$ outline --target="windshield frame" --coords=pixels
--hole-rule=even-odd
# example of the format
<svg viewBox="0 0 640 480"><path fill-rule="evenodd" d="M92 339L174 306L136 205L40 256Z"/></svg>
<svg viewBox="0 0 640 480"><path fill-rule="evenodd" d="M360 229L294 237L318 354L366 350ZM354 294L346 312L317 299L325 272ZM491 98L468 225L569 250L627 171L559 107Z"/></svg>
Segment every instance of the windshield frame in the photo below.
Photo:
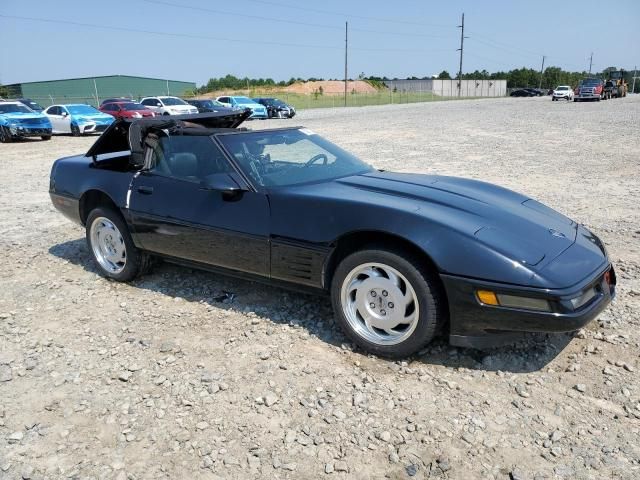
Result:
<svg viewBox="0 0 640 480"><path fill-rule="evenodd" d="M267 193L270 191L292 188L298 188L307 185L326 183L350 176L376 171L376 168L362 160L352 153L345 150L324 137L320 137L333 145L353 156L369 167L368 169L359 171L352 173L324 179L281 185L262 185L254 181L236 159L232 152L229 151L221 138L229 136L242 135L263 134L266 132L272 133L303 130L307 130L307 128L302 126L294 126L290 127L271 128L262 130L239 130L219 132L215 133L211 136L223 152L236 171L240 174L245 182L252 187L253 191ZM315 131L312 135L318 135Z"/></svg>

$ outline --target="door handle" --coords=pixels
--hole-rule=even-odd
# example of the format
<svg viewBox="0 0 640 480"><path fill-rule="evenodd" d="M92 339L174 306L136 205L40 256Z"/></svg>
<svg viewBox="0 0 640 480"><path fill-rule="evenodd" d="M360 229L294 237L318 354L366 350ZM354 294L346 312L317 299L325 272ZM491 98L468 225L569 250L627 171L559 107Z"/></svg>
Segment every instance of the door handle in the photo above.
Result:
<svg viewBox="0 0 640 480"><path fill-rule="evenodd" d="M153 187L143 186L139 186L138 188L137 186L137 191L142 194L149 195L151 195L153 192Z"/></svg>

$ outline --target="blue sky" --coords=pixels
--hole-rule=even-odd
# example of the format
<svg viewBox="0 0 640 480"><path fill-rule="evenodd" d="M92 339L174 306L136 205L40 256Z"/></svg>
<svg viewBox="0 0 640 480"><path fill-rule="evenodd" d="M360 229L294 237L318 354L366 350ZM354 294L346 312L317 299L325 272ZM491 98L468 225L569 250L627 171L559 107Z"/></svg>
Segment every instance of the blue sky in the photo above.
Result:
<svg viewBox="0 0 640 480"><path fill-rule="evenodd" d="M572 70L588 69L589 55L593 52L594 72L609 66L632 68L640 62L640 0L619 0L610 4L601 1L458 1L398 0L394 1L328 0L306 2L291 0L111 0L104 2L88 2L84 0L40 0L22 1L0 0L0 83L9 83L100 75L125 74L194 81L199 85L211 78L228 74L284 80L294 77L342 78L344 57L344 22L349 20L350 76L355 77L360 73L392 77L425 76L438 73L444 69L454 74L458 69L459 25L461 12L465 13L466 40L463 70L507 70L522 66L539 68L542 55L547 55L546 66L553 65Z"/></svg>

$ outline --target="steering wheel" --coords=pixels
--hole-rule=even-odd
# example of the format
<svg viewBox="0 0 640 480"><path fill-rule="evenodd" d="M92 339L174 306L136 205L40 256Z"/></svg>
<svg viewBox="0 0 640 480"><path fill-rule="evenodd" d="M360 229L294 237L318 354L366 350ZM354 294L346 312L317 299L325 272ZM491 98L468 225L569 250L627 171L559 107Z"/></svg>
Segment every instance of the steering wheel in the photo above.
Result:
<svg viewBox="0 0 640 480"><path fill-rule="evenodd" d="M322 153L321 153L314 156L309 160L306 162L305 167L307 167L322 159L323 161L322 165L327 165L328 161L328 158L326 154Z"/></svg>

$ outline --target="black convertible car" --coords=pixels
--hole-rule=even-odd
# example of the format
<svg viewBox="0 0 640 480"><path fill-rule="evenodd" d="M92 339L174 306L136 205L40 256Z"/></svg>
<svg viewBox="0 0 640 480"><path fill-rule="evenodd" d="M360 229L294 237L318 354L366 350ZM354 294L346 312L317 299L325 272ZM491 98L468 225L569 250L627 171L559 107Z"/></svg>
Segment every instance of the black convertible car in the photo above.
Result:
<svg viewBox="0 0 640 480"><path fill-rule="evenodd" d="M125 282L146 271L153 256L190 266L331 294L338 323L358 345L377 354L400 358L417 351L444 329L453 345L482 347L524 331L575 331L597 316L614 297L616 278L602 242L586 228L534 200L495 185L453 177L386 172L375 169L310 130L301 127L256 131L238 128L251 112L240 112L116 121L85 154L57 160L52 167L50 183L51 201L64 215L85 226L88 245L103 276Z"/></svg>

